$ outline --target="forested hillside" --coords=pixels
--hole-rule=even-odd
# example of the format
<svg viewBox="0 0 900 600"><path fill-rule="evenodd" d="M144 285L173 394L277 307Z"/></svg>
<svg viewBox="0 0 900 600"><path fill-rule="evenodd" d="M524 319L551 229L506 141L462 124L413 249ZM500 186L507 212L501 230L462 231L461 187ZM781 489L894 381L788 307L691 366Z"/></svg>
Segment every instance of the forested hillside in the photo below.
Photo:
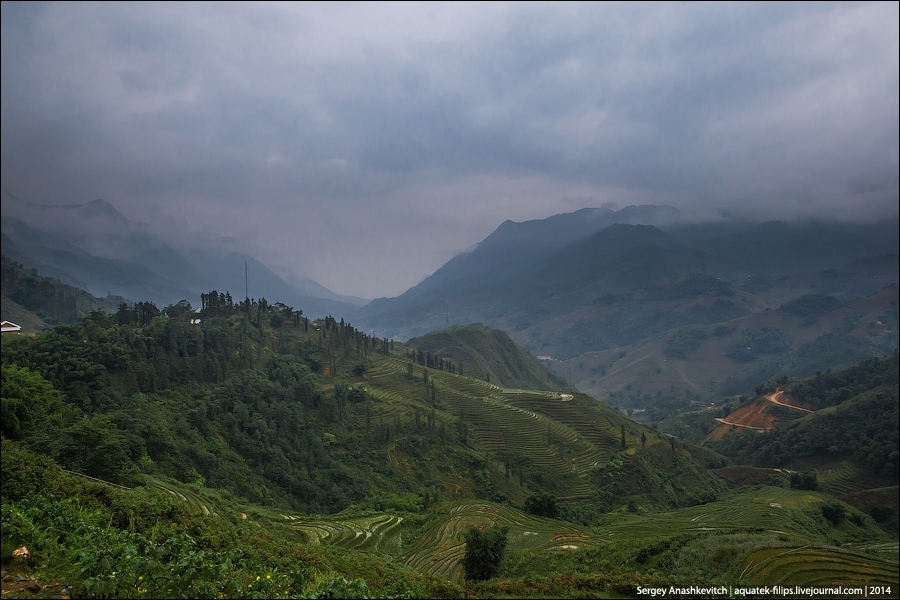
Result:
<svg viewBox="0 0 900 600"><path fill-rule="evenodd" d="M23 265L3 256L0 266L0 286L2 286L2 319L13 321L24 326L26 331L35 331L45 326L60 323L74 324L81 318L96 310L111 312L126 299L118 297L97 298L79 288L39 275L35 269L26 269Z"/></svg>
<svg viewBox="0 0 900 600"><path fill-rule="evenodd" d="M417 494L427 502L463 488L483 498L520 498L543 487L567 495L587 495L591 466L618 445L625 447L626 421L607 408L580 399L559 404L571 425L560 425L521 409L502 415L508 402L547 412L548 397L538 394L538 407L527 404L531 395L513 394L508 400L492 383L458 375L481 367L464 360L431 367L391 356L392 341L377 340L332 317L312 322L284 304L234 303L229 294L209 293L199 314L182 302L159 311L150 302L121 307L114 315L96 311L77 325L57 327L36 338L14 337L3 340L5 436L49 453L68 469L120 483L133 484L144 474L223 489L252 502L289 507L308 512L331 513L384 492ZM516 433L550 446L549 454L540 449L511 451L496 442L495 420L521 422ZM67 400L32 404L22 389L47 390L39 395ZM680 491L662 503L676 505L689 501L687 488L679 484ZM570 482L564 466L577 456L583 467ZM604 425L580 432L586 418L601 418ZM467 476L451 485L442 472L444 468ZM397 472L397 452L416 468ZM628 425L628 437L654 434ZM35 427L51 414L54 426ZM517 487L507 481L511 473L519 476ZM408 354L398 343L393 354ZM505 356L501 348L492 360Z"/></svg>
<svg viewBox="0 0 900 600"><path fill-rule="evenodd" d="M342 319L309 320L296 308L210 292L197 312L185 301L160 310L150 302L123 304L112 314L96 310L73 325L61 324L36 336L4 336L2 343L3 527L4 566L46 591L50 580L73 585L71 595L143 596L442 596L522 594L556 598L571 584L587 595L635 593L636 585L735 581L743 570L756 582L813 581L800 575L773 575L753 554L781 548L795 551L827 577L892 579L897 556L877 549L895 512L883 513L891 489L841 503L826 491L790 488L792 478L756 457L766 446L722 446L733 456L759 465L761 487L740 482L744 467L720 454L637 423L584 394L498 387L498 366L511 351L486 327L452 328L414 347L363 333ZM508 556L491 580L464 589L466 542L458 533L495 524L504 528ZM857 404L883 399L869 394L868 375L824 373L809 392ZM468 376L484 366L449 351L465 339L492 370L491 381ZM11 552L26 545L35 562L10 562ZM884 379L891 367L871 367ZM897 444L874 433L879 444Z"/></svg>
<svg viewBox="0 0 900 600"><path fill-rule="evenodd" d="M710 443L711 447L744 463L768 467L788 467L798 460L813 457L828 457L832 460L846 459L862 471L885 478L887 482L897 485L900 438L900 408L898 356L896 351L891 357L870 359L842 371L820 373L811 378L779 386L783 403L806 408L795 409L795 415L787 415L767 435L728 435ZM772 393L775 383L757 388L761 393ZM797 410L805 413L797 418Z"/></svg>
<svg viewBox="0 0 900 600"><path fill-rule="evenodd" d="M60 326L35 339L19 338L4 341L4 379L41 377L64 394L78 419L71 417L58 432L41 431L52 438L75 440L71 427L89 428L96 436L89 451L77 452L51 447L65 467L115 481L134 483L138 469L184 481L204 481L257 502L280 502L313 511L336 511L366 495L366 483L350 476L340 458L324 450L323 427L338 426L349 418L343 409L344 398L323 394L316 374L333 367L311 335L299 337L275 336L277 330L307 332L310 323L286 307L254 307L255 319L224 295L211 294L201 314L191 313L189 305L173 305L160 312L149 302L109 315L97 310L77 326ZM315 337L348 334L330 320L312 327ZM373 341L361 335L359 345L364 356ZM106 462L120 456L114 471ZM190 324L195 315L202 322Z"/></svg>

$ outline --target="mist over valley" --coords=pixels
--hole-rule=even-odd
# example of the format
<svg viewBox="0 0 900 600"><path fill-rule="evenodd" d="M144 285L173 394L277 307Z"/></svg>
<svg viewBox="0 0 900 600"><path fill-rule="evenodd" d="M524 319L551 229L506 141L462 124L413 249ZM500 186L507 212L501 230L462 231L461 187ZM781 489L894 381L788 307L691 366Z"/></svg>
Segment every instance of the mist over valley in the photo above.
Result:
<svg viewBox="0 0 900 600"><path fill-rule="evenodd" d="M642 597L652 591L759 596L769 587L781 597L895 597L898 591L900 243L900 26L898 4L46 4L3 2L0 23L0 152L2 443L0 560L3 597L491 598Z"/></svg>

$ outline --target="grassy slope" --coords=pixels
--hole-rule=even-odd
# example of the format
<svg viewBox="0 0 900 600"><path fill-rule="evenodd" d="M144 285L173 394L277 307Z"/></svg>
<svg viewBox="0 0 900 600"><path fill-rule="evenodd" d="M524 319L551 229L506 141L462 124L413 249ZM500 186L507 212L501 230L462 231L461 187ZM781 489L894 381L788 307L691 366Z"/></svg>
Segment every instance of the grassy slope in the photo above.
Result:
<svg viewBox="0 0 900 600"><path fill-rule="evenodd" d="M559 390L567 387L563 379L547 370L532 356L514 343L504 332L479 324L454 326L414 338L407 343L408 347L452 359L455 363L463 365L464 373L470 376L491 381L506 387L540 390Z"/></svg>
<svg viewBox="0 0 900 600"><path fill-rule="evenodd" d="M794 377L810 375L816 371L848 366L870 356L890 353L897 344L897 319L898 287L893 286L870 297L849 302L811 322L806 317L779 310L758 313L724 324L690 327L706 335L700 345L682 358L666 356L666 347L674 332L668 332L625 347L601 352L591 352L553 366L559 372L565 374L583 391L599 399L625 407L640 407L646 402L638 402L635 397L637 389L652 396L669 393L674 390L687 390L707 401L718 401L724 395L747 393L761 382L782 374ZM784 346L772 352L759 353L749 360L736 360L727 356L731 348L747 338L745 332L758 332L764 328L777 331L785 341Z"/></svg>
<svg viewBox="0 0 900 600"><path fill-rule="evenodd" d="M468 526L495 522L511 526L509 557L503 579L480 585L480 593L549 596L581 590L582 594L634 593L634 585L736 581L746 570L756 582L769 584L813 581L823 571L834 581L854 582L865 569L876 584L896 570L896 554L883 556L876 549L858 546L887 539L870 518L848 507L849 519L838 525L828 524L819 508L834 501L824 493L791 491L780 487L740 487L727 491L728 483L711 470L723 466L721 458L703 449L678 443L585 396L501 388L473 378L429 370L436 391L433 403L423 384L423 368L415 365L411 377L402 358L369 354L366 373L350 376L353 353L335 356L337 372L319 378L326 396L339 381L364 387L374 400L349 407L358 431L384 424L399 425L392 438L368 449L388 460L376 470L360 461L356 473L387 493L330 518L238 503L215 491L164 480L149 480L150 485L187 510L205 531L220 529L221 520L266 533L252 544L260 553L287 556L303 549L308 564L365 578L374 589L392 572L426 595L460 594L458 558L463 549L456 534ZM530 516L507 504L474 499L476 495L507 497L515 506L539 488L555 493L576 519L580 510L596 506L608 513L591 528ZM428 508L415 496L406 504L396 490L438 482L446 499ZM339 426L329 428L336 438L328 451L348 458L361 456L359 437ZM800 551L814 570L801 577L789 568L775 567ZM419 445L402 441L417 436L427 440ZM857 544L845 550L834 550L833 544ZM560 576L568 577L569 587L560 587Z"/></svg>
<svg viewBox="0 0 900 600"><path fill-rule="evenodd" d="M2 297L2 309L0 309L0 318L13 322L21 326L23 333L36 333L50 326L33 312L28 310L9 298L4 293Z"/></svg>
<svg viewBox="0 0 900 600"><path fill-rule="evenodd" d="M238 546L244 560L219 566L229 572L225 581L217 570L211 583L233 596L225 585L234 578L251 595L257 585L264 596L281 597L313 592L325 584L342 585L337 573L350 580L360 578L376 598L403 592L426 597L461 597L462 573L458 562L465 550L460 534L469 527L509 526L507 557L500 577L472 588L477 596L574 597L635 594L637 585L733 584L742 580L756 585L889 584L896 582L897 548L863 513L847 506L847 519L836 525L823 518L821 507L835 502L828 494L759 485L738 487L712 502L687 508L647 514L611 513L603 524L591 528L530 515L506 504L468 500L445 501L420 514L397 511L361 511L355 508L327 518L238 503L214 490L149 479L146 487L126 490L62 473L51 464L4 441L4 549L26 543L38 559L34 564L4 564L15 573L26 573L42 584L53 580L83 586L69 552L80 553L82 525L97 522L91 511L98 510L106 547L86 549L106 555L107 564L91 564L89 575L118 582L120 594L139 595L155 582L154 563L145 563L147 586L135 586L115 573L134 573L135 563L126 562L118 544L187 533L192 537L185 558L226 556ZM62 503L49 512L24 496L35 491L80 499L75 514Z"/></svg>

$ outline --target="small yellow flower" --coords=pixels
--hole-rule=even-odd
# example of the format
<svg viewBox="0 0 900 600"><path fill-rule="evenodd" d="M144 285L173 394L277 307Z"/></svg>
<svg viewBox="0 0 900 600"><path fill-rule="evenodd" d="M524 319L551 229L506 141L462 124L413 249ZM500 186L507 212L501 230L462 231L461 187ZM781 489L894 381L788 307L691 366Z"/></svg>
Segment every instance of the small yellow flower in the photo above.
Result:
<svg viewBox="0 0 900 600"><path fill-rule="evenodd" d="M256 581L260 581L260 576L257 576L256 579Z"/></svg>

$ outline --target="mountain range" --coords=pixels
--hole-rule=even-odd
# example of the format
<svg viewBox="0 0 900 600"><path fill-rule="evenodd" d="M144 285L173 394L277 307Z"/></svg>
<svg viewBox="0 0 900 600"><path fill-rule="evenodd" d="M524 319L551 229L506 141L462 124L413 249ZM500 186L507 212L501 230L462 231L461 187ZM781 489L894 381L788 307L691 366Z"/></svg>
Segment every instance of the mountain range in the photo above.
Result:
<svg viewBox="0 0 900 600"><path fill-rule="evenodd" d="M286 305L296 288L272 278L270 302L236 302L207 296L198 315L179 302L160 313L142 302L131 308L121 296L100 299L23 265L26 259L74 280L113 281L112 273L139 292L169 293L195 272L209 285L240 285L239 253L177 252L156 238L109 236L112 256L87 236L64 236L4 212L4 249L22 260L2 257L3 309L59 325L35 335L3 334L3 554L26 546L39 561L4 564L4 583L24 582L44 595L70 581L76 595L195 597L500 597L621 596L663 586L869 584L894 587L897 561L898 257L890 224L737 224L686 226L666 207L631 207L618 212L592 209L528 224L505 223L491 238L400 298L380 301L362 310L401 327L444 326L404 342L371 335L341 318L308 319ZM480 530L496 532L508 545L491 580L475 584L464 562ZM128 228L103 202L55 211L77 225L83 212ZM505 325L506 331L480 323L448 325L462 313ZM172 278L155 257L139 258L144 249L173 260ZM769 250L753 254L754 237Z"/></svg>
<svg viewBox="0 0 900 600"><path fill-rule="evenodd" d="M554 369L582 391L624 407L643 408L652 403L625 387L643 388L643 395L689 394L716 401L723 394L743 392L756 381L781 375L806 376L817 370L849 365L870 356L888 354L897 344L898 222L856 223L817 221L795 222L713 222L688 224L674 207L632 206L619 210L589 209L524 223L505 222L473 250L452 259L423 282L398 297L377 299L355 312L355 322L384 336L403 340L452 324L478 322L503 330L533 354L549 358ZM814 317L801 310L776 310L806 296L817 297L825 309ZM766 338L768 329L777 330L778 343L769 349L746 342ZM741 355L734 348L752 346Z"/></svg>
<svg viewBox="0 0 900 600"><path fill-rule="evenodd" d="M660 285L684 275L701 274L743 285L843 267L859 259L898 254L898 227L896 221L865 224L823 222L711 223L684 225L677 218L677 211L671 207L631 206L616 212L606 209L589 209L525 223L505 222L473 250L452 259L424 281L398 297L375 299L356 313L356 320L399 340L453 323L481 321L508 331L520 330L590 305L592 301L608 293L629 293ZM847 295L871 293L897 277L873 284L861 282L854 289L838 290ZM654 222L668 222L666 230L650 224Z"/></svg>
<svg viewBox="0 0 900 600"><path fill-rule="evenodd" d="M452 325L480 324L503 331L533 355L551 359L547 363L573 387L624 408L649 409L648 393L674 406L687 396L715 400L723 394L741 393L761 379L783 375L798 377L889 352L897 343L898 222L861 223L831 222L691 222L674 207L651 205L593 208L520 223L508 220L470 251L456 256L416 286L397 297L371 301L338 295L309 279L288 282L245 251L208 247L176 248L146 226L128 219L102 199L79 205L48 206L24 202L3 191L2 253L25 267L98 296L154 301L161 307L216 289L240 298L248 274L250 296L274 298L311 316L345 316L363 329L401 342ZM805 295L825 295L832 299L828 316L812 321L806 313L771 312ZM735 348L748 340L768 338L761 331L778 328L781 342L763 352L752 350L741 360ZM641 394L625 388L636 378L642 379Z"/></svg>
<svg viewBox="0 0 900 600"><path fill-rule="evenodd" d="M162 307L185 299L197 305L200 294L213 290L230 292L237 298L246 290L255 298L276 297L282 302L297 306L313 317L348 313L365 303L365 299L335 294L309 278L289 283L247 252L207 247L191 247L180 250L141 223L129 220L106 201L98 199L82 204L60 205L42 205L22 201L3 190L2 249L4 255L42 274L88 291L97 296L120 296L135 301L151 301Z"/></svg>

